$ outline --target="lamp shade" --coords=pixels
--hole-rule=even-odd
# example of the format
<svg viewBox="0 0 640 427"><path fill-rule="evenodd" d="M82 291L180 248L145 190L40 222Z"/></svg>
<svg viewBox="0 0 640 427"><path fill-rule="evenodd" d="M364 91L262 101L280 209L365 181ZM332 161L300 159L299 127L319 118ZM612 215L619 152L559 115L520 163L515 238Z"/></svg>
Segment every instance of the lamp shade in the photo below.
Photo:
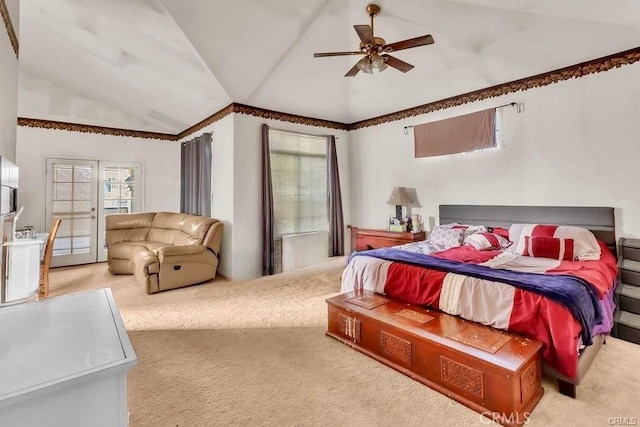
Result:
<svg viewBox="0 0 640 427"><path fill-rule="evenodd" d="M408 192L407 193L407 188L403 187L394 187L391 195L386 204L393 205L408 206L412 206L413 201Z"/></svg>
<svg viewBox="0 0 640 427"><path fill-rule="evenodd" d="M408 206L419 208L417 207L422 207L418 199L416 189L414 188L406 188L406 190L412 201L412 203Z"/></svg>

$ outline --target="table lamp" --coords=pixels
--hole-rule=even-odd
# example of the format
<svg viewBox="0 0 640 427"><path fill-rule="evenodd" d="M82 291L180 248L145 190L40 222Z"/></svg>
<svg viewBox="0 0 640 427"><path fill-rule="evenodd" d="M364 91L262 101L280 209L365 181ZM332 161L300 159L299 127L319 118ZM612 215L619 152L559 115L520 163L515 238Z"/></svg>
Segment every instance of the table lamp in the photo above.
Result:
<svg viewBox="0 0 640 427"><path fill-rule="evenodd" d="M406 187L394 187L391 195L387 203L387 204L396 206L396 218L400 221L402 221L402 206L412 206L413 201L408 192Z"/></svg>

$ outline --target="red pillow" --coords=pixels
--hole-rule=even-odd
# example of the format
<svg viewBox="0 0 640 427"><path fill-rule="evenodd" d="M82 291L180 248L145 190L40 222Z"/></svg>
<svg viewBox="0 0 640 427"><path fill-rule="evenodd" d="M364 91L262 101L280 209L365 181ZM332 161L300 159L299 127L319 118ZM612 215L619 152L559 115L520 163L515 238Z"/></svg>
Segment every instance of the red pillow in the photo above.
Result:
<svg viewBox="0 0 640 427"><path fill-rule="evenodd" d="M547 258L570 261L574 260L574 240L553 237L539 236L525 236L524 241L524 247L522 255L525 256Z"/></svg>
<svg viewBox="0 0 640 427"><path fill-rule="evenodd" d="M493 233L503 237L507 239L509 239L509 230L504 228L498 227L494 227L489 229L489 231Z"/></svg>

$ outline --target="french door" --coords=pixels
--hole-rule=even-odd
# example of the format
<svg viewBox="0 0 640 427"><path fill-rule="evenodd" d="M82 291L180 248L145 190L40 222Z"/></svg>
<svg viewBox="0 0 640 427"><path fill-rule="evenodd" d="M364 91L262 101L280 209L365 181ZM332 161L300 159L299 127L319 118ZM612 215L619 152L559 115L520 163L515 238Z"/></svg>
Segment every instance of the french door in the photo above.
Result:
<svg viewBox="0 0 640 427"><path fill-rule="evenodd" d="M142 209L140 185L141 179L141 165L136 163L110 162L91 160L61 159L47 159L46 216L47 226L56 218L62 219L55 241L51 266L64 266L91 263L107 260L105 236L105 215L113 213L127 213L138 212Z"/></svg>
<svg viewBox="0 0 640 427"><path fill-rule="evenodd" d="M99 175L101 181L99 187L99 203L98 210L100 214L98 220L98 256L97 261L107 261L107 252L105 234L105 216L111 214L131 213L142 212L141 183L141 166L139 163L121 162L111 162L99 161Z"/></svg>
<svg viewBox="0 0 640 427"><path fill-rule="evenodd" d="M96 262L97 256L97 248L95 244L97 235L97 212L98 162L85 160L47 159L47 196L46 223L48 227L57 218L62 219L55 241L52 260L52 266L63 266Z"/></svg>

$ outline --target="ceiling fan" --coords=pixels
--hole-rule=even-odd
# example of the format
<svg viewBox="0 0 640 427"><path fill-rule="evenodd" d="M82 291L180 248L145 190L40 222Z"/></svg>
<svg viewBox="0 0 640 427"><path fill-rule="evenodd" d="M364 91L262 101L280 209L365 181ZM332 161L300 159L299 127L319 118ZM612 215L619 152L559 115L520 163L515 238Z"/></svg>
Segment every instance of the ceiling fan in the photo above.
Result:
<svg viewBox="0 0 640 427"><path fill-rule="evenodd" d="M352 55L366 55L355 64L345 75L345 77L355 76L360 71L370 74L375 71L380 72L390 66L406 73L411 70L414 66L392 56L387 53L427 45L435 43L432 35L427 35L388 44L384 39L374 36L374 17L379 14L380 10L379 6L375 4L370 4L365 8L371 19L371 25L354 25L354 28L358 35L361 41L359 51L320 53L315 53L313 57L322 57Z"/></svg>

